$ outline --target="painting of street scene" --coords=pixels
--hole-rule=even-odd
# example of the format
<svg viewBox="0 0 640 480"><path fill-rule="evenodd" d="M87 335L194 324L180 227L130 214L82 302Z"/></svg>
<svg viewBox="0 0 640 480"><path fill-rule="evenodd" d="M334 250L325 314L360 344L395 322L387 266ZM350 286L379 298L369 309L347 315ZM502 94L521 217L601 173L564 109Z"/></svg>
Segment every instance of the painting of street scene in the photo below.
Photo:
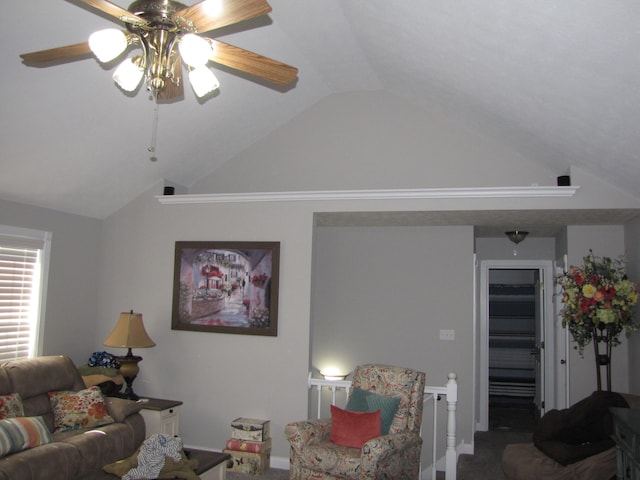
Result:
<svg viewBox="0 0 640 480"><path fill-rule="evenodd" d="M189 330L224 333L235 333L276 336L279 265L279 242L176 242L172 326L173 330Z"/></svg>

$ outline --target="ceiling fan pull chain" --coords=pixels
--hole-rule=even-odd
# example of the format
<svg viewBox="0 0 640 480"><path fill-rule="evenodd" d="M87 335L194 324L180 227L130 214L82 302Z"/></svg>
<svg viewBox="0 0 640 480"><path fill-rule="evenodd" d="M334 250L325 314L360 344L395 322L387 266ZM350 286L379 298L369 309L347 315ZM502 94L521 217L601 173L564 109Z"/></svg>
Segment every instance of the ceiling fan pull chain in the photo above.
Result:
<svg viewBox="0 0 640 480"><path fill-rule="evenodd" d="M152 125L151 140L149 147L148 145L148 150L151 154L150 161L154 162L158 160L156 154L155 156L157 139L158 119L158 115L159 107L157 101L154 101L154 112Z"/></svg>

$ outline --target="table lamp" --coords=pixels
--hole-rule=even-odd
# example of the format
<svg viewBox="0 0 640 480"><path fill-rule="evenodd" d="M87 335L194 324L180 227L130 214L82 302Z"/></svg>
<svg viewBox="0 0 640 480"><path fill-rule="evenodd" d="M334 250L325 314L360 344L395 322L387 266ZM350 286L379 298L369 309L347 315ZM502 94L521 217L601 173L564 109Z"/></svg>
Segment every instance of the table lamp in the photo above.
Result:
<svg viewBox="0 0 640 480"><path fill-rule="evenodd" d="M137 401L139 397L133 392L132 384L139 371L138 363L142 360L142 357L132 355L132 348L145 348L152 347L156 345L148 335L144 327L142 316L140 313L134 313L132 309L130 312L124 312L120 314L118 322L112 332L103 342L105 346L121 348L128 348L128 352L126 356L117 357L119 362L121 363L120 372L126 383L126 388L121 397Z"/></svg>

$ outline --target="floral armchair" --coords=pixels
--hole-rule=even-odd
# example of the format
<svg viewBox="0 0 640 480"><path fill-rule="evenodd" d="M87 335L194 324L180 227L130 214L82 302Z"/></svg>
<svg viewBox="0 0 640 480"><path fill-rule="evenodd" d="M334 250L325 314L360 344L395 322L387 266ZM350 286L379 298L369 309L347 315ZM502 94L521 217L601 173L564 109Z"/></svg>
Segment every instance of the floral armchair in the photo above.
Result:
<svg viewBox="0 0 640 480"><path fill-rule="evenodd" d="M390 397L399 397L400 400L388 434L366 441L361 449L337 445L330 442L331 428L331 419L302 421L288 424L285 429L285 435L290 443L290 480L367 479L419 479L422 440L420 430L422 419L425 374L411 369L382 365L360 365L354 371L352 387Z"/></svg>

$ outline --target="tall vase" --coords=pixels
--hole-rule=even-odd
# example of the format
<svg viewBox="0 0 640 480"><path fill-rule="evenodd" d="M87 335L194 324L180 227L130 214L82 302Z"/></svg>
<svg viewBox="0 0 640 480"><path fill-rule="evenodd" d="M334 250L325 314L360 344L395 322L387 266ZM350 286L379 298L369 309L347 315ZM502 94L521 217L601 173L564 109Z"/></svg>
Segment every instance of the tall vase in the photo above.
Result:
<svg viewBox="0 0 640 480"><path fill-rule="evenodd" d="M600 323L597 327L593 326L593 341L595 357L597 378L597 390L602 391L602 379L601 370L604 366L606 375L606 383L607 391L611 391L611 361L612 353L613 325Z"/></svg>

